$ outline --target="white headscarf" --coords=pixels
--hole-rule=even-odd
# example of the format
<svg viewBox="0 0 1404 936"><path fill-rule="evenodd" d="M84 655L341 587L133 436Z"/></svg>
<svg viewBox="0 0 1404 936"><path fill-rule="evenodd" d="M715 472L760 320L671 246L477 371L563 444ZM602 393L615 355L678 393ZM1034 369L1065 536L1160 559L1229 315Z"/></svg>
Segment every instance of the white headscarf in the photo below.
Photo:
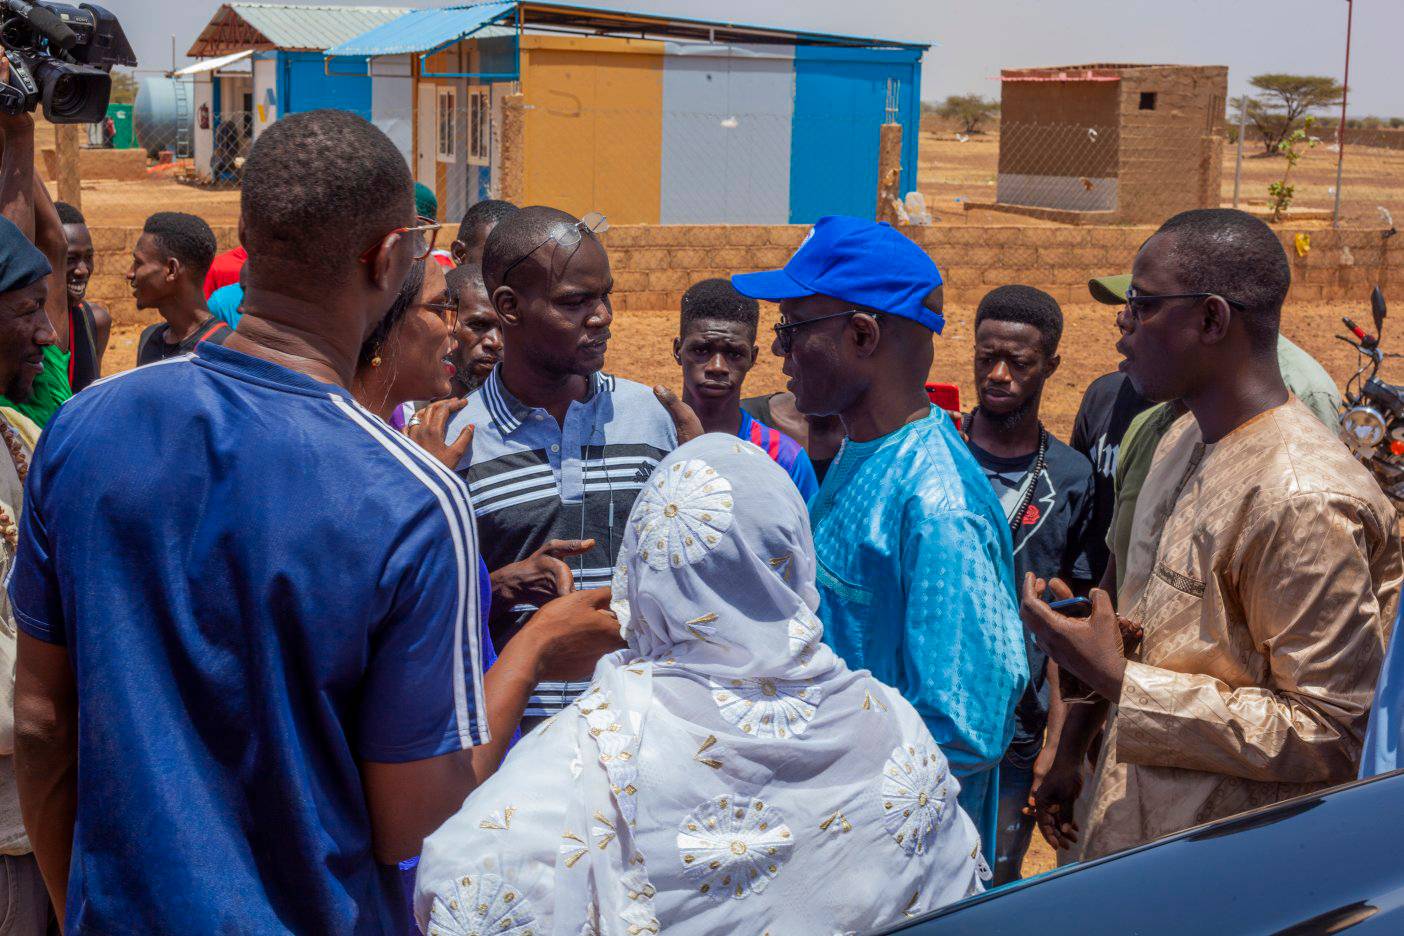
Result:
<svg viewBox="0 0 1404 936"><path fill-rule="evenodd" d="M804 933L862 932L899 921L978 891L984 868L975 827L955 802L959 787L936 744L911 706L865 671L852 672L820 641L814 555L805 506L788 476L757 447L729 436L711 433L682 446L661 463L634 505L614 581L615 605L629 648L600 661L590 691L519 744L498 773L471 795L461 811L426 841L417 881L415 914L430 934L525 933Z"/></svg>

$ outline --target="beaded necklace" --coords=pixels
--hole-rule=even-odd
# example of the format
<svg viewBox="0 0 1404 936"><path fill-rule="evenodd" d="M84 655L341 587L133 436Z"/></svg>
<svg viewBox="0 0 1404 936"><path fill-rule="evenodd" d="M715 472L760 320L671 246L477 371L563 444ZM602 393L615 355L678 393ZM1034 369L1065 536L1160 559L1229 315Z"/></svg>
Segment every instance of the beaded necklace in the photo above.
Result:
<svg viewBox="0 0 1404 936"><path fill-rule="evenodd" d="M4 419L0 418L0 434L4 439L21 484L25 482L29 468L28 462L17 433ZM0 505L0 533L12 551L17 549L18 537L18 528L16 520L3 505Z"/></svg>
<svg viewBox="0 0 1404 936"><path fill-rule="evenodd" d="M1039 477L1046 466L1046 456L1049 444L1049 435L1040 420L1039 427L1039 442L1036 455L1020 486L1024 490L1015 509L1007 518L1010 525L1011 537L1016 537L1035 495ZM977 410L973 410L963 419L963 428L968 437Z"/></svg>

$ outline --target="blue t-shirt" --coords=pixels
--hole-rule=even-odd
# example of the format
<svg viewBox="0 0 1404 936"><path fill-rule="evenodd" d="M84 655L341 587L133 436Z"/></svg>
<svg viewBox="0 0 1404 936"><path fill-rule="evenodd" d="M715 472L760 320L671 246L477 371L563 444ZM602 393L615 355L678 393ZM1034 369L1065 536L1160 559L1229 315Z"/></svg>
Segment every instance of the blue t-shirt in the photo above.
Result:
<svg viewBox="0 0 1404 936"><path fill-rule="evenodd" d="M244 287L238 283L233 283L222 287L214 291L207 300L207 306L211 314L217 319L226 323L232 328L236 328L239 321L242 316L240 309L244 296Z"/></svg>
<svg viewBox="0 0 1404 936"><path fill-rule="evenodd" d="M68 932L402 933L407 922L395 868L376 864L358 762L407 762L468 748L488 738L482 687L476 532L465 486L438 462L355 403L343 389L208 342L195 352L96 383L52 420L35 453L10 591L18 625L33 638L66 646L76 676L79 730L76 828L67 905Z"/></svg>

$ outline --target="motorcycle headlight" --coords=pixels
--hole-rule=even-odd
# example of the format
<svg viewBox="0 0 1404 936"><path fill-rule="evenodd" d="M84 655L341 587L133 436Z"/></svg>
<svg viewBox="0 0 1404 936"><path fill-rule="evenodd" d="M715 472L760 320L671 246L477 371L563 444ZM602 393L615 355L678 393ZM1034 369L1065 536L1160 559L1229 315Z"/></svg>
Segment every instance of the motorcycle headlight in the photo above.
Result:
<svg viewBox="0 0 1404 936"><path fill-rule="evenodd" d="M1371 455L1386 436L1387 424L1383 416L1373 408L1365 406L1357 406L1346 410L1340 416L1341 438L1354 454L1361 455Z"/></svg>

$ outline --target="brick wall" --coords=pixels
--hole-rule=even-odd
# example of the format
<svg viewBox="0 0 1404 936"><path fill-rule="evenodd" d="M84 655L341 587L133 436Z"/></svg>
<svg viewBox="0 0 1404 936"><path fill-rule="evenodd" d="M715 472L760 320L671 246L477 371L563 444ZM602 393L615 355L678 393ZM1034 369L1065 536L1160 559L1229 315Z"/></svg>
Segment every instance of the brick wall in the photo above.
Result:
<svg viewBox="0 0 1404 936"><path fill-rule="evenodd" d="M997 284L1022 283L1044 289L1061 302L1089 302L1086 283L1093 276L1129 271L1135 252L1155 227L1099 227L1069 228L935 226L908 229L909 235L929 251L943 271L947 302L974 303ZM687 286L701 278L782 266L808 230L803 226L635 226L611 229L605 236L616 281L616 308L623 310L673 310ZM1310 231L1311 251L1300 259L1293 248L1294 230L1279 233L1293 265L1293 300L1302 301L1347 299L1363 301L1372 285L1404 281L1404 236L1383 241L1377 231Z"/></svg>
<svg viewBox="0 0 1404 936"><path fill-rule="evenodd" d="M1094 227L932 226L907 230L931 254L943 270L947 302L973 304L995 285L1019 282L1046 290L1061 302L1088 302L1086 281L1094 276L1128 271L1137 249L1154 227ZM604 236L615 278L616 310L675 310L684 290L698 279L782 266L807 232L807 226L615 226ZM1404 235L1384 240L1374 230L1310 230L1311 251L1300 258L1293 247L1294 229L1279 234L1292 260L1294 301L1341 300L1364 301L1372 285L1404 284ZM148 313L137 314L123 276L130 265L130 252L140 228L99 228L92 230L98 261L89 296L110 306L118 324L135 324L155 319ZM234 227L215 228L222 250L237 243Z"/></svg>

